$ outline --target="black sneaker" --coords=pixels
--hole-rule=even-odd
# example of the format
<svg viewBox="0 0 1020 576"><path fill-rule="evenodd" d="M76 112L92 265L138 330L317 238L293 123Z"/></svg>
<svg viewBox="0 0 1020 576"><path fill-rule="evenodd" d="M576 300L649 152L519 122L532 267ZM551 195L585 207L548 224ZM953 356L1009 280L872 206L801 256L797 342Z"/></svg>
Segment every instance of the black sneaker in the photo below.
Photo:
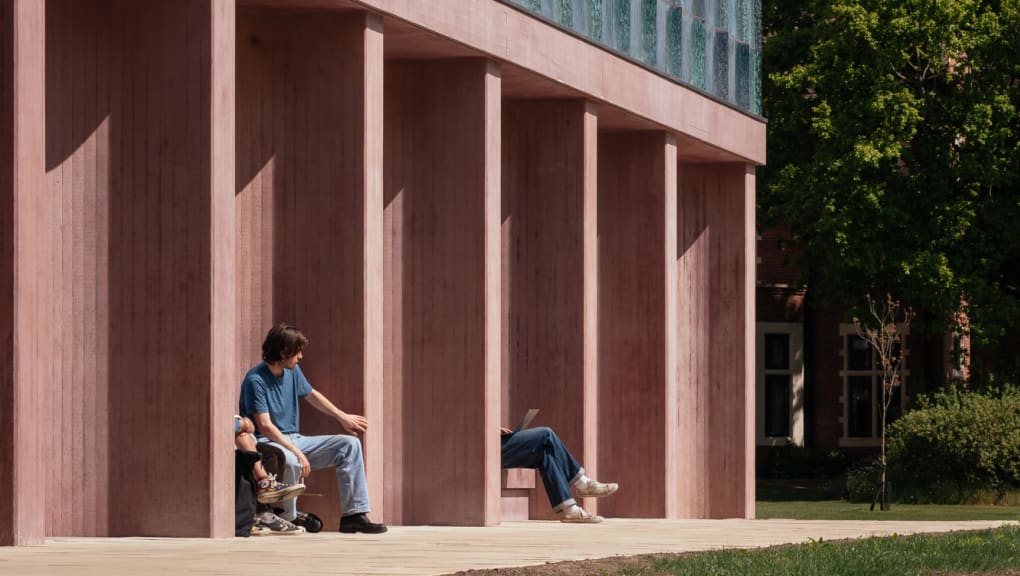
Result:
<svg viewBox="0 0 1020 576"><path fill-rule="evenodd" d="M339 532L344 533L359 533L378 534L387 532L387 527L381 523L372 523L364 512L342 517L340 523Z"/></svg>
<svg viewBox="0 0 1020 576"><path fill-rule="evenodd" d="M322 530L323 524L320 518L313 513L298 511L292 524L302 527L309 533L317 533Z"/></svg>

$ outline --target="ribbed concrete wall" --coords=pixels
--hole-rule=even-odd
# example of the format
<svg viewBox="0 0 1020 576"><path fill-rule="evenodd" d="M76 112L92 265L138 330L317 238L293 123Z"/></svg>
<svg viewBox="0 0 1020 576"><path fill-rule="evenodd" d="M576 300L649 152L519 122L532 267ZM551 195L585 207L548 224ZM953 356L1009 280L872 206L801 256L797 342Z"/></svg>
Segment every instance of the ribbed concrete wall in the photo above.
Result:
<svg viewBox="0 0 1020 576"><path fill-rule="evenodd" d="M229 533L229 524L215 518L232 507L228 480L229 434L218 433L232 412L224 394L214 394L216 371L232 366L231 349L222 347L231 335L228 327L212 322L232 304L231 264L220 259L231 251L229 228L229 212L221 214L232 190L217 189L219 172L226 172L232 184L233 145L216 151L217 132L228 119L211 116L234 92L220 93L221 81L233 82L232 55L228 53L230 69L214 69L214 52L233 31L232 2L164 1L143 3L121 1L112 3L110 82L111 106L109 225L109 483L117 488L109 528L110 534L196 535ZM182 507L179 494L181 461L213 474L211 490L197 492L191 505ZM231 7L228 14L217 13L224 5ZM232 322L233 310L223 318Z"/></svg>
<svg viewBox="0 0 1020 576"><path fill-rule="evenodd" d="M754 170L738 164L708 165L682 164L679 169L678 252L678 329L679 378L676 433L682 441L678 442L677 458L684 464L684 478L680 483L679 514L683 517L754 517L754 330L754 288Z"/></svg>
<svg viewBox="0 0 1020 576"><path fill-rule="evenodd" d="M35 459L44 454L45 473L19 481L40 485L46 504L32 508L50 535L152 534L175 535L224 535L230 533L229 435L213 433L216 421L230 422L229 398L214 389L234 351L223 348L232 319L232 270L222 267L221 257L233 254L232 234L223 235L223 202L231 198L233 145L229 111L219 106L233 99L233 4L225 2L136 2L54 0L46 4L46 26L34 38L46 41L45 60L37 69L45 78L46 93L35 95L41 115L31 128L44 142L45 165L24 161L19 165L46 184L35 193L20 192L16 197L28 211L17 220L31 235L18 240L29 258L13 260L17 282L32 281L15 291L37 301L21 311L35 310L18 329L20 343L34 342L39 360L14 363L33 375L19 379L42 397L32 419L42 422ZM210 472L211 490L197 493L191 507L179 504L180 464L183 460Z"/></svg>
<svg viewBox="0 0 1020 576"><path fill-rule="evenodd" d="M113 161L111 143L122 143L123 130L111 134L111 54L123 40L114 37L111 2L57 0L47 3L46 116L46 201L51 207L52 224L46 227L47 244L56 247L51 271L59 280L45 288L47 300L52 301L59 321L52 324L54 353L47 368L46 401L57 425L48 427L44 436L46 453L60 455L59 466L51 466L46 480L48 534L107 534L109 493L109 424L110 228L111 173ZM123 161L116 172L121 182ZM119 68L112 74L118 78L124 74Z"/></svg>
<svg viewBox="0 0 1020 576"><path fill-rule="evenodd" d="M347 410L368 415L367 458L374 517L396 524L492 524L500 521L498 428L535 406L594 475L623 485L617 496L597 503L600 514L619 516L709 517L753 515L754 168L727 160L760 155L759 126L674 85L663 88L700 112L677 120L648 99L648 73L516 13L499 26L485 1L475 5L479 30L470 30L451 0L393 5L378 13L327 9L333 3L248 3L237 13L233 0L0 0L0 341L11 360L0 369L0 469L0 544L27 544L51 535L227 536L232 522L230 419L244 370L258 361L261 339L272 322L293 321L312 338L304 364L312 383ZM333 476L327 471L309 478L315 493L303 503L334 525L338 514ZM501 64L486 46L512 31L514 61ZM305 432L336 432L336 424L304 408ZM533 518L549 514L540 488L531 502ZM746 136L737 151L712 148L731 140L722 131ZM454 39L393 19L391 10ZM581 65L567 67L554 56L570 53Z"/></svg>
<svg viewBox="0 0 1020 576"><path fill-rule="evenodd" d="M395 428L387 441L388 469L399 474L386 496L398 510L391 513L406 524L491 524L499 521L499 299L500 97L498 68L483 60L454 60L443 62L388 62L386 69L385 207L386 270L385 291L390 315L386 327L386 410Z"/></svg>
<svg viewBox="0 0 1020 576"><path fill-rule="evenodd" d="M0 467L7 471L0 478L0 545L39 544L46 535L45 502L45 475L49 458L43 458L43 432L49 419L45 410L46 368L52 347L51 333L45 329L56 320L52 304L46 298L45 289L55 280L50 268L54 249L46 233L51 224L45 199L45 141L40 128L45 122L44 40L45 36L44 5L30 0L1 0L0 5L0 344L5 360L0 367Z"/></svg>
<svg viewBox="0 0 1020 576"><path fill-rule="evenodd" d="M595 447L597 374L594 369L595 359L597 267L585 255L596 250L595 222L597 187L595 179L597 120L586 101L506 101L503 118L502 260L503 280L503 397L501 421L511 428L529 408L542 408L535 425L551 426L592 475L599 473ZM531 518L553 518L548 499L541 493L531 501ZM594 500L587 503L592 512L597 505Z"/></svg>
<svg viewBox="0 0 1020 576"><path fill-rule="evenodd" d="M608 515L632 517L665 517L669 474L665 464L667 393L672 384L667 377L667 299L666 262L667 244L675 240L665 232L669 197L677 194L670 173L675 170L675 146L666 132L599 134L598 198L599 286L599 465L600 474L626 487L615 496L600 502L600 510Z"/></svg>
<svg viewBox="0 0 1020 576"><path fill-rule="evenodd" d="M370 417L370 432L366 442L375 493L382 486L381 339L381 231L382 189L380 157L382 43L378 20L363 13L337 13L242 10L238 25L238 97L236 229L238 249L235 265L237 271L235 395L246 370L261 360L261 344L269 325L283 321L299 326L310 339L304 371L312 385L345 411ZM335 474L324 470L309 479L310 491L323 494L322 498L307 498L302 505L335 527L339 520ZM306 405L302 407L302 429L305 434L343 433L337 422ZM372 508L381 517L384 503L379 497ZM308 58L308 54L328 55L321 59Z"/></svg>

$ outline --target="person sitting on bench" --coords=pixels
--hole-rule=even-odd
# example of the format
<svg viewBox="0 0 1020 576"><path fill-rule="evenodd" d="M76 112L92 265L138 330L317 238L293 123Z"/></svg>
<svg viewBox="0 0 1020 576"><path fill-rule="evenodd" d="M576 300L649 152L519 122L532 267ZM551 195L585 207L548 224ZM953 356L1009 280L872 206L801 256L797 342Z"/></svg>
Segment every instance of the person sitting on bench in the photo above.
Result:
<svg viewBox="0 0 1020 576"><path fill-rule="evenodd" d="M562 522L579 523L600 523L604 517L586 512L577 503L574 497L605 497L617 492L618 484L598 482L586 476L584 470L566 448L554 431L546 426L514 431L501 427L501 464L503 468L533 468L539 471L550 503Z"/></svg>
<svg viewBox="0 0 1020 576"><path fill-rule="evenodd" d="M310 385L298 365L309 340L295 327L282 323L269 330L262 347L263 361L248 371L243 380L239 401L241 414L253 418L259 442L270 442L283 450L286 457L284 481L295 485L315 469L335 468L342 514L339 527L340 532L382 533L388 531L384 524L371 522L367 516L370 508L361 442L355 435L366 431L368 423L364 416L345 413ZM300 433L298 399L304 399L313 407L336 420L348 434L305 436ZM295 503L292 499L284 504L282 516L290 522L299 516Z"/></svg>

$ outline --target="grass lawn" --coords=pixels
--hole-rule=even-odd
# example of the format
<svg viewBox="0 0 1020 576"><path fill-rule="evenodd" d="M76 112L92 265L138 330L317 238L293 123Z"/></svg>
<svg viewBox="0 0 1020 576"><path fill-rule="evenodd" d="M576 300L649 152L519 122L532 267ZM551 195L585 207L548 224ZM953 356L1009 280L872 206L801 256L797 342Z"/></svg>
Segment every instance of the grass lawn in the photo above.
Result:
<svg viewBox="0 0 1020 576"><path fill-rule="evenodd" d="M786 481L780 482L759 481L756 511L756 517L761 519L854 520L958 521L965 520L1020 520L1020 506L968 505L920 505L893 503L890 511L870 510L870 503L856 503L835 499L819 483Z"/></svg>
<svg viewBox="0 0 1020 576"><path fill-rule="evenodd" d="M747 550L732 550L603 558L595 560L550 563L534 566L470 571L457 574L467 576L1020 576L1020 526L1008 526L992 530L965 531L945 534L899 536L841 541L811 541L806 543Z"/></svg>
<svg viewBox="0 0 1020 576"><path fill-rule="evenodd" d="M551 563L539 566L470 571L471 576L822 576L1020 576L1020 525L1013 524L998 529L840 541L820 541L750 550L726 550L693 553L606 558L586 561ZM1020 506L911 505L894 503L890 511L869 511L870 503L853 503L834 498L824 481L758 481L757 517L812 520L894 520L911 521L1020 520Z"/></svg>
<svg viewBox="0 0 1020 576"><path fill-rule="evenodd" d="M1020 520L1020 507L992 506L916 505L894 503L888 511L869 511L870 503L854 503L843 501L783 501L779 502L757 501L756 517L760 519L843 520L961 521L966 520Z"/></svg>
<svg viewBox="0 0 1020 576"><path fill-rule="evenodd" d="M645 575L679 575L801 576L808 575L861 576L902 576L920 574L1020 574L1020 527L1007 527L1002 529L947 534L865 539L846 542L816 542L758 550L731 550L706 553L684 557L650 560L646 566L634 566L615 574L632 576Z"/></svg>

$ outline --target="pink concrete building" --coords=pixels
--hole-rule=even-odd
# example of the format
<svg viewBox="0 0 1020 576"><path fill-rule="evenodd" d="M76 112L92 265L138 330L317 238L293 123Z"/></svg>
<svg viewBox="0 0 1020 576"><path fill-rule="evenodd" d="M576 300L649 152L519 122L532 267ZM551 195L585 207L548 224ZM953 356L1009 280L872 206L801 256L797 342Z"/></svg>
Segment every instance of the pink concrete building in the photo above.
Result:
<svg viewBox="0 0 1020 576"><path fill-rule="evenodd" d="M374 518L393 524L495 525L508 515L541 517L548 503L500 480L498 428L532 406L543 409L537 424L552 426L593 475L622 484L617 496L584 507L607 516L690 518L750 517L754 515L755 389L755 167L765 161L765 127L760 112L757 0L510 2L487 0L0 0L0 412L0 544L34 544L49 536L229 536L233 533L232 416L244 370L257 361L267 326L283 320L299 325L312 341L302 366L314 386L371 422L365 444ZM309 481L323 497L305 504L336 526L335 483L317 472ZM309 433L338 431L307 409L303 427Z"/></svg>

